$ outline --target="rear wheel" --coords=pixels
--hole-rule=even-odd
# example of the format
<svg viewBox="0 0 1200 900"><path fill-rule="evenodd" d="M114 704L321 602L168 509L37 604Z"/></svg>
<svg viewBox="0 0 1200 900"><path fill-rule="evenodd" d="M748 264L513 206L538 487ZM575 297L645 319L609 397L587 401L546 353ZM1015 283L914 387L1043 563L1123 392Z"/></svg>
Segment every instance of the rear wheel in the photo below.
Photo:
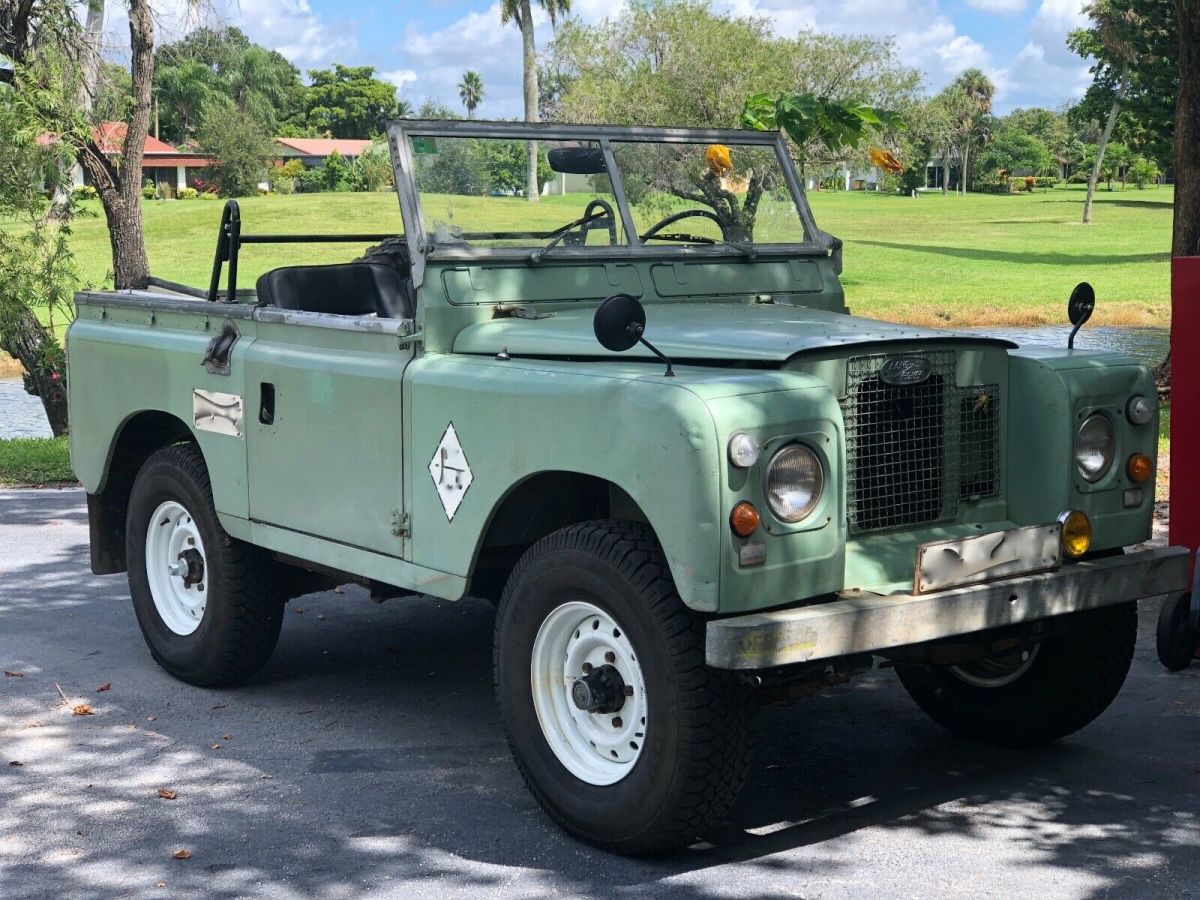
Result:
<svg viewBox="0 0 1200 900"><path fill-rule="evenodd" d="M497 696L509 743L525 782L548 814L575 837L617 853L644 854L688 845L730 808L745 778L749 759L752 698L734 677L704 664L704 624L680 600L657 542L647 527L631 523L600 521L573 526L550 535L527 552L510 577L498 610L494 654Z"/></svg>
<svg viewBox="0 0 1200 900"><path fill-rule="evenodd" d="M1127 603L1074 614L1066 630L1034 645L1010 653L955 666L897 666L897 672L904 687L923 710L938 723L963 737L1001 746L1022 747L1042 745L1072 734L1098 717L1112 702L1123 684L1132 662L1137 626L1136 603Z"/></svg>
<svg viewBox="0 0 1200 900"><path fill-rule="evenodd" d="M165 447L146 460L135 480L129 502L126 535L130 589L139 625L154 659L173 676L192 684L210 686L237 683L260 669L272 654L281 629L285 597L275 563L259 549L232 539L220 525L213 504L209 477L200 451L192 444Z"/></svg>

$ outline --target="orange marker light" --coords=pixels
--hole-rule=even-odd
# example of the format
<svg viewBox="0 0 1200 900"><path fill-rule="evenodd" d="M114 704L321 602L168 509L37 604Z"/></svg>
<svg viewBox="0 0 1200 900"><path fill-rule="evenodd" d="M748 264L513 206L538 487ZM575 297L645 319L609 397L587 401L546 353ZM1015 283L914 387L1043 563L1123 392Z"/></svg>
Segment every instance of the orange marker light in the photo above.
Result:
<svg viewBox="0 0 1200 900"><path fill-rule="evenodd" d="M740 501L734 507L730 515L730 525L732 530L737 536L745 538L753 534L760 525L760 514L753 504L747 501Z"/></svg>
<svg viewBox="0 0 1200 900"><path fill-rule="evenodd" d="M1149 456L1139 453L1135 453L1128 458L1126 468L1127 475L1134 483L1143 483L1150 479L1153 475L1153 463Z"/></svg>

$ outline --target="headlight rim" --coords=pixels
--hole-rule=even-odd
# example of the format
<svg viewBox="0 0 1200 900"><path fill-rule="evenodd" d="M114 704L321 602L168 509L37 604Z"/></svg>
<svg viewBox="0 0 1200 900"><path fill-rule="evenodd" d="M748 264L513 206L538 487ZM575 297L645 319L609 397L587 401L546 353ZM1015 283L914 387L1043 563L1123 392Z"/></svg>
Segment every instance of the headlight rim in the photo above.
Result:
<svg viewBox="0 0 1200 900"><path fill-rule="evenodd" d="M1090 485L1096 484L1112 471L1117 454L1116 449L1117 438L1116 427L1112 420L1104 411L1094 410L1083 417L1075 431L1073 443L1073 454L1076 472L1080 478ZM1102 454L1105 463L1090 475L1080 459L1081 437L1085 428L1093 421L1101 421L1107 430L1108 440L1107 454Z"/></svg>
<svg viewBox="0 0 1200 900"><path fill-rule="evenodd" d="M827 479L825 459L815 448L801 440L791 440L782 444L771 455L763 469L762 488L766 506L772 517L782 524L788 526L796 526L808 520L820 506L824 498ZM775 505L771 488L771 476L777 465L786 453L794 450L806 452L813 459L817 476L816 487L811 500L795 518L785 516Z"/></svg>

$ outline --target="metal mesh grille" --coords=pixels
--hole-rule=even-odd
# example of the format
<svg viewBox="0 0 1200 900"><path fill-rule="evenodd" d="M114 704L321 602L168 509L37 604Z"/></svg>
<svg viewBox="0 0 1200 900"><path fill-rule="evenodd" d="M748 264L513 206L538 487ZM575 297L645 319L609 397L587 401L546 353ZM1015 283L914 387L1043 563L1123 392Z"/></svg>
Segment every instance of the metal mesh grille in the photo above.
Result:
<svg viewBox="0 0 1200 900"><path fill-rule="evenodd" d="M888 355L858 357L848 360L847 389L842 408L846 426L849 524L855 531L873 531L939 521L956 517L958 501L995 495L999 490L999 393L997 384L956 388L954 351L932 351L919 354L931 363L931 376L916 385L892 385L881 380L880 369Z"/></svg>

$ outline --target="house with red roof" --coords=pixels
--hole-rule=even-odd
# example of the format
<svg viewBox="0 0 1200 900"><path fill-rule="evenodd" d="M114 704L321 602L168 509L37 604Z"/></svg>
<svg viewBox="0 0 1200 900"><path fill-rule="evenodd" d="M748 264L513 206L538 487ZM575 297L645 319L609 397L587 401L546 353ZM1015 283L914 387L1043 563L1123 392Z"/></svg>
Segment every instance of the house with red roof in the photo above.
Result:
<svg viewBox="0 0 1200 900"><path fill-rule="evenodd" d="M159 196L172 197L179 188L194 186L197 178L203 169L212 164L212 160L200 154L181 150L153 136L147 136L143 152L143 181L154 185ZM111 157L120 154L126 135L126 124L119 122L102 122L93 127L93 138L98 148L106 155ZM76 186L88 184L83 168L76 163L73 172L73 179ZM42 135L38 140L43 143L50 143L59 140L55 135Z"/></svg>
<svg viewBox="0 0 1200 900"><path fill-rule="evenodd" d="M276 151L282 164L298 158L307 168L321 166L334 151L349 162L355 160L370 148L372 140L323 138L303 138L275 137Z"/></svg>

